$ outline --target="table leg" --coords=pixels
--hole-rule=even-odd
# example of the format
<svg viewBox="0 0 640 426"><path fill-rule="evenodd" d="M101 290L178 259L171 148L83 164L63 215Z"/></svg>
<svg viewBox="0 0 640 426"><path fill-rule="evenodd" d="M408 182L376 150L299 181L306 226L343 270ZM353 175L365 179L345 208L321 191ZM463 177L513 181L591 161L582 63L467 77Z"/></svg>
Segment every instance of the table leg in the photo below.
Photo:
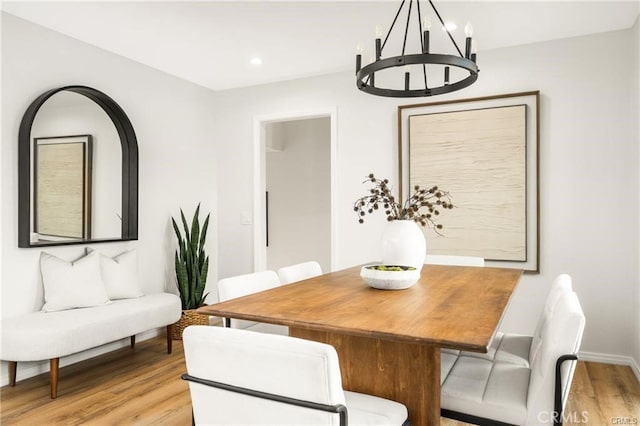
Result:
<svg viewBox="0 0 640 426"><path fill-rule="evenodd" d="M356 392L366 393L401 402L407 406L410 420L413 425L440 425L440 348L424 345L318 331L290 327L289 332L291 336L327 343L335 346L339 357L344 389Z"/></svg>

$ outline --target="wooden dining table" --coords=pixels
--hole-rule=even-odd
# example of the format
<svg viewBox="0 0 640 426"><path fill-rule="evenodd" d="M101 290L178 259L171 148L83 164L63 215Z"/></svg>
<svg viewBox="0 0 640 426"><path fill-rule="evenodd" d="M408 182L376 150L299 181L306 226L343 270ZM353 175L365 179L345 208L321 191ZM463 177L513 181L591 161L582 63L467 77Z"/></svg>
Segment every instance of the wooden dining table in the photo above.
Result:
<svg viewBox="0 0 640 426"><path fill-rule="evenodd" d="M327 343L334 346L338 352L344 389L378 396L400 402L407 406L411 423L417 426L440 425L440 380L441 348L447 348L486 353L522 273L519 269L433 265L424 265L418 283L408 289L391 291L371 288L360 276L361 266L349 268L220 303L198 308L200 314L278 324L288 326L290 336Z"/></svg>

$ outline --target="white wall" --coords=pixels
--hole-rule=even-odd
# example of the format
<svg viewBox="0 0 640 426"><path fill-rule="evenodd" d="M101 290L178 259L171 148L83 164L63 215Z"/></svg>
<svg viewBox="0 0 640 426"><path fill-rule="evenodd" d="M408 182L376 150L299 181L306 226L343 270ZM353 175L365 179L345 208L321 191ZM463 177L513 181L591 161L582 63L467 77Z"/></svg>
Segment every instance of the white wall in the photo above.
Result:
<svg viewBox="0 0 640 426"><path fill-rule="evenodd" d="M216 141L212 92L137 63L27 22L2 12L2 124L1 155L2 168L1 197L2 266L0 287L2 318L36 310L42 306L43 294L38 265L40 249L18 249L17 244L17 169L18 127L28 105L39 95L48 89L74 84L93 87L110 95L127 113L136 132L139 148L139 238L138 242L97 244L92 247L108 254L116 254L131 247L138 247L140 283L147 294L174 288L173 267L174 238L169 216L178 214L181 206L189 217L200 200L204 212L212 212L213 219L207 246L211 259L209 282L215 287L217 272L215 248L217 205ZM84 245L48 248L45 250L65 259L77 257L84 251ZM18 377L24 377L22 368L19 364ZM44 364L39 364L40 371L47 368ZM4 384L8 375L2 374Z"/></svg>
<svg viewBox="0 0 640 426"><path fill-rule="evenodd" d="M280 129L272 133L281 139L275 143L281 149L266 153L267 190L269 194L269 245L267 249L267 268L273 270L292 264L312 260L318 261L325 272L331 270L331 238L330 203L331 199L330 172L330 131L331 125L328 117L267 124L267 127L276 126Z"/></svg>
<svg viewBox="0 0 640 426"><path fill-rule="evenodd" d="M541 274L523 276L503 325L509 331L532 332L553 277L563 271L571 274L587 317L587 326L582 349L589 352L622 356L627 360L633 355L637 316L634 310L639 271L637 266L639 226L636 207L639 195L637 141L633 132L638 109L634 107L633 40L633 31L628 30L503 49L479 52L480 77L477 83L464 91L436 99L461 98L535 90L541 90L540 174ZM399 101L366 95L355 89L355 77L349 72L217 93L217 107L220 160L218 167L220 184L219 205L224 206L219 215L219 275L223 277L252 271L252 231L240 223L240 211L250 209L252 193L252 121L254 116L330 107L336 107L338 112L337 225L337 269L378 258L379 237L384 225L384 218L372 216L363 226L358 224L351 208L353 201L363 194L362 178L371 172L397 182L397 149L396 108L399 103L410 104L428 101L424 99Z"/></svg>

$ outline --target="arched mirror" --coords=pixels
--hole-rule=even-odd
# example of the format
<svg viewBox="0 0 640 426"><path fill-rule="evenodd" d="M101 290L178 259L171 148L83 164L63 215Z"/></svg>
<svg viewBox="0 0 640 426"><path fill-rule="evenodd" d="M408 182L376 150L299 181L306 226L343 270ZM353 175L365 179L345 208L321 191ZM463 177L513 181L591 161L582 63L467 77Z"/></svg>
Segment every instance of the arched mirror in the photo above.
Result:
<svg viewBox="0 0 640 426"><path fill-rule="evenodd" d="M83 86L67 86L45 92L32 102L22 120L19 131L19 247L34 247L129 240L137 240L138 204L138 153L136 136L128 117L115 101L98 90Z"/></svg>

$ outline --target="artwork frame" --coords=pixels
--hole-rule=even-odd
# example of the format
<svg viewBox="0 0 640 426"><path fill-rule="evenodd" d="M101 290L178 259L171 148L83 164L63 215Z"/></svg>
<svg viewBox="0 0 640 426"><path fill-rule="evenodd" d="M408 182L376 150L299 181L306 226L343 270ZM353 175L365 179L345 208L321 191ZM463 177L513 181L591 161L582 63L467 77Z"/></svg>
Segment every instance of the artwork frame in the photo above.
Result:
<svg viewBox="0 0 640 426"><path fill-rule="evenodd" d="M92 174L92 134L80 135L44 137L33 138L33 228L40 241L60 241L87 240L91 238Z"/></svg>
<svg viewBox="0 0 640 426"><path fill-rule="evenodd" d="M539 173L540 91L530 91L482 97L398 106L399 197L405 199L414 184L439 185L452 192L453 204L459 207L442 216L444 220L452 212L456 221L450 229L450 240L444 243L447 237L447 223L441 237L426 229L427 251L434 254L463 255L485 257L487 266L523 269L525 272L540 273ZM477 178L484 175L487 181L480 181L485 194L472 201L471 189ZM481 209L494 209L493 213L481 219L474 215ZM497 172L488 165L495 158L501 169ZM473 162L484 166L468 166L468 157L475 158ZM507 189L514 192L506 193L504 183L518 182ZM496 178L505 171L514 178ZM492 196L503 197L502 201L494 202ZM475 240L466 239L466 235L475 235ZM488 239L496 246L489 247ZM454 188L460 191L457 198ZM486 204L475 206L474 202ZM428 177L430 182L421 182ZM510 208L502 209L507 203ZM505 112L510 118L503 118Z"/></svg>

